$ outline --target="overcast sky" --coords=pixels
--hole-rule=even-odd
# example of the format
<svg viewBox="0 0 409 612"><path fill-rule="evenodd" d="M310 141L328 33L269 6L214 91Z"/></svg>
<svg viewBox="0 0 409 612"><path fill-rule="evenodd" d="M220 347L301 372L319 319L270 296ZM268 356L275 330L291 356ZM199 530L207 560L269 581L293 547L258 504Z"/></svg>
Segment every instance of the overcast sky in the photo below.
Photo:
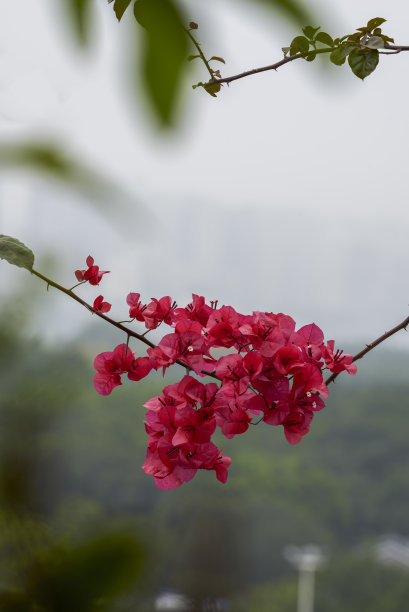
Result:
<svg viewBox="0 0 409 612"><path fill-rule="evenodd" d="M132 21L117 24L111 7L102 0L96 2L94 45L86 55L75 49L54 0L0 2L0 128L4 140L47 135L121 187L117 208L98 210L87 200L36 177L13 173L0 174L0 233L13 235L29 245L39 257L51 254L56 263L55 273L64 285L74 284L72 270L83 265L90 252L103 269L110 269L100 292L116 303L114 314L125 316L124 297L130 291L139 291L147 298L169 294L182 304L193 291L232 305L242 312L260 309L291 314L301 325L314 320L330 338L352 341L369 341L407 316L409 299L408 256L409 219L407 154L408 132L409 54L381 58L379 69L362 83L346 68L329 67L297 61L280 69L234 83L214 99L201 90L187 89L181 129L170 137L158 134L153 128L141 98L130 97L126 70ZM199 22L202 45L210 54L224 56L223 76L275 61L297 31L295 27L251 3L234 0L207 0L205 13L198 0L190 2L189 18ZM346 34L376 15L387 18L384 31L403 44L409 44L408 10L405 1L327 0L313 3L323 25L334 35ZM69 336L87 321L87 315L63 298L48 295L45 302L48 337ZM26 279L24 271L8 268L3 262L0 269L0 293L7 295L12 285ZM403 334L391 343L405 347L409 342ZM124 213L123 191L134 206ZM205 78L199 67L191 82Z"/></svg>

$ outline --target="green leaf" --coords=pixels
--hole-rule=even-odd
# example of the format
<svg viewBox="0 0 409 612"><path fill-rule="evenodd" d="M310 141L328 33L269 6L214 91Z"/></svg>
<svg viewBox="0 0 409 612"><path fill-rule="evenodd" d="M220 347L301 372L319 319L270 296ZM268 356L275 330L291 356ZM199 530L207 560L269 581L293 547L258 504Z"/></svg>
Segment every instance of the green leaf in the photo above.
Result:
<svg viewBox="0 0 409 612"><path fill-rule="evenodd" d="M387 35L381 34L381 36L386 43L395 43L394 38L388 37Z"/></svg>
<svg viewBox="0 0 409 612"><path fill-rule="evenodd" d="M367 28L371 31L376 28L378 27L385 22L386 22L386 19L378 17L377 17L369 20L367 24Z"/></svg>
<svg viewBox="0 0 409 612"><path fill-rule="evenodd" d="M217 56L212 56L209 61L213 60L218 61L224 64L225 64L225 60L221 57Z"/></svg>
<svg viewBox="0 0 409 612"><path fill-rule="evenodd" d="M286 55L289 53L290 49L290 47L282 47L282 50L285 56Z"/></svg>
<svg viewBox="0 0 409 612"><path fill-rule="evenodd" d="M365 42L365 46L370 48L371 49L375 49L384 48L384 41L382 37L378 36L372 36Z"/></svg>
<svg viewBox="0 0 409 612"><path fill-rule="evenodd" d="M132 0L115 0L114 7L113 6L118 21L120 21L124 13L130 4Z"/></svg>
<svg viewBox="0 0 409 612"><path fill-rule="evenodd" d="M89 42L90 20L90 15L92 0L65 0L65 4L75 33L78 40L81 45L85 45Z"/></svg>
<svg viewBox="0 0 409 612"><path fill-rule="evenodd" d="M217 93L219 92L221 88L221 84L217 83L207 83L203 84L204 89L213 97L217 97Z"/></svg>
<svg viewBox="0 0 409 612"><path fill-rule="evenodd" d="M308 53L310 44L308 40L308 39L303 36L296 36L292 41L290 45L290 56L296 55L298 53L302 53L300 54L305 55Z"/></svg>
<svg viewBox="0 0 409 612"><path fill-rule="evenodd" d="M0 235L0 259L4 259L13 265L24 268L31 271L34 263L34 255L32 251L21 242L18 240L9 236L4 235Z"/></svg>
<svg viewBox="0 0 409 612"><path fill-rule="evenodd" d="M363 34L367 34L372 30L366 26L358 28L357 28L360 38Z"/></svg>
<svg viewBox="0 0 409 612"><path fill-rule="evenodd" d="M311 26L306 26L302 28L302 30L305 36L310 40L314 40L315 35L317 31L321 28L320 27L314 28Z"/></svg>
<svg viewBox="0 0 409 612"><path fill-rule="evenodd" d="M354 41L353 42L359 43L361 39L363 36L363 32L357 32L355 33L350 35L346 38L350 41Z"/></svg>
<svg viewBox="0 0 409 612"><path fill-rule="evenodd" d="M186 58L188 54L188 40L184 27L185 20L172 0L137 0L134 6L134 12L137 22L145 28L146 34L143 52L143 75L144 81L150 101L159 119L163 126L170 126L174 122L177 100L181 90L183 71L186 66Z"/></svg>
<svg viewBox="0 0 409 612"><path fill-rule="evenodd" d="M328 33L324 32L319 32L316 36L315 40L320 42L330 47L334 46L334 42L332 38Z"/></svg>
<svg viewBox="0 0 409 612"><path fill-rule="evenodd" d="M332 51L330 55L330 61L336 65L340 65L344 64L347 56L355 49L356 49L356 45L348 44L343 43L339 46Z"/></svg>
<svg viewBox="0 0 409 612"><path fill-rule="evenodd" d="M372 49L356 49L350 52L348 60L351 69L356 76L363 79L373 72L377 66L379 61L379 51Z"/></svg>
<svg viewBox="0 0 409 612"><path fill-rule="evenodd" d="M314 60L315 59L317 54L315 50L311 50L306 56L305 59L310 62Z"/></svg>

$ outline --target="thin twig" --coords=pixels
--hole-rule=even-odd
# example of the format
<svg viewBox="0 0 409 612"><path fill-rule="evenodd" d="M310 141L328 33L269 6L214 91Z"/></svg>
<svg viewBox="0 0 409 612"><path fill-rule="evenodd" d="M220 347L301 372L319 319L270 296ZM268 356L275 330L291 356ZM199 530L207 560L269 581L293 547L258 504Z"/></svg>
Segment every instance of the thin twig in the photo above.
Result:
<svg viewBox="0 0 409 612"><path fill-rule="evenodd" d="M185 27L185 31L187 35L190 39L196 48L199 54L201 59L205 65L210 75L211 79L215 78L214 77L214 73L201 49L200 44L199 44L191 33L190 29L186 28Z"/></svg>
<svg viewBox="0 0 409 612"><path fill-rule="evenodd" d="M273 64L257 68L234 75L229 77L225 77L220 79L212 79L209 84L217 84L229 83L242 78L263 72L271 70L276 70L280 67L286 64L302 57L302 55L297 53L296 55L292 56L286 56L281 60Z"/></svg>
<svg viewBox="0 0 409 612"><path fill-rule="evenodd" d="M373 341L353 357L353 362L357 361L363 357L377 346L396 333L401 330L406 329L409 324L409 317L408 317L402 321L402 322ZM333 373L325 382L326 386L327 385L335 381L340 373Z"/></svg>
<svg viewBox="0 0 409 612"><path fill-rule="evenodd" d="M234 75L218 79L212 78L208 85L230 83L237 80L266 71L276 70L282 66L291 62L297 59L300 59L304 57L302 54L298 53L292 56L286 56L281 60L276 63L257 68ZM397 52L405 51L409 51L409 46L399 45L385 45L384 49ZM318 54L331 52L335 49L330 47L317 50L311 52ZM393 54L392 52L387 55Z"/></svg>
<svg viewBox="0 0 409 612"><path fill-rule="evenodd" d="M156 348L156 345L145 337L145 336L134 331L104 314L96 311L90 305L75 294L72 290L68 289L49 279L32 268L30 272L45 282L47 286L51 286L69 296L91 312L125 333L128 337L132 337L137 339L152 348ZM174 361L189 371L193 371L191 367L180 359ZM222 380L213 373L202 369L202 373L218 380Z"/></svg>

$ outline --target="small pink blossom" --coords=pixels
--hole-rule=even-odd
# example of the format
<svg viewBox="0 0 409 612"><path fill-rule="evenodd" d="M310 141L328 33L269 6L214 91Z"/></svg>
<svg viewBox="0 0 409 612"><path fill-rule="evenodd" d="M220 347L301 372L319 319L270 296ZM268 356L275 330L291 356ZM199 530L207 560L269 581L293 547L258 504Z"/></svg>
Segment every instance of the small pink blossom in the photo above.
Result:
<svg viewBox="0 0 409 612"><path fill-rule="evenodd" d="M109 273L109 271L100 271L98 266L94 265L94 260L91 256L87 256L86 263L89 269L83 270L75 270L75 276L79 282L84 282L88 281L92 285L99 285L100 282L104 274Z"/></svg>
<svg viewBox="0 0 409 612"><path fill-rule="evenodd" d="M107 302L104 302L103 299L104 299L102 295L100 295L94 300L93 307L94 311L101 313L106 313L110 311L111 309L111 304Z"/></svg>

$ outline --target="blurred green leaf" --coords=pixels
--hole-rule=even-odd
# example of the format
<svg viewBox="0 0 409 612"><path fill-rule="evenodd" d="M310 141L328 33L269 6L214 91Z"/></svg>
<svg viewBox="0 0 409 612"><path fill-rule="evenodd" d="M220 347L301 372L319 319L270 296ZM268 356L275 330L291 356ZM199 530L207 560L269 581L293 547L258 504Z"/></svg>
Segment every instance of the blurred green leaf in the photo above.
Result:
<svg viewBox="0 0 409 612"><path fill-rule="evenodd" d="M317 22L316 21L311 14L305 3L298 0L259 0L272 9L277 10L299 25L303 26L307 23Z"/></svg>
<svg viewBox="0 0 409 612"><path fill-rule="evenodd" d="M37 142L17 144L11 142L7 143L0 144L0 169L9 167L24 168L43 173L62 182L71 188L77 189L87 195L91 195L93 204L99 204L111 194L118 193L118 189L98 173L65 154L63 150L52 144Z"/></svg>
<svg viewBox="0 0 409 612"><path fill-rule="evenodd" d="M352 71L356 76L363 80L365 78L375 70L378 64L379 60L379 51L372 49L369 50L365 49L354 49L349 55L348 61Z"/></svg>
<svg viewBox="0 0 409 612"><path fill-rule="evenodd" d="M31 271L34 263L34 254L30 249L17 239L1 234L0 237L0 259L4 259L13 265L24 268Z"/></svg>
<svg viewBox="0 0 409 612"><path fill-rule="evenodd" d="M89 42L90 22L91 21L90 16L92 0L64 0L75 33L78 40L81 45L85 45Z"/></svg>
<svg viewBox="0 0 409 612"><path fill-rule="evenodd" d="M60 178L65 179L75 174L74 165L61 151L51 145L39 143L26 143L21 145L19 144L0 145L0 165L26 165L35 169L56 175Z"/></svg>
<svg viewBox="0 0 409 612"><path fill-rule="evenodd" d="M119 21L120 21L124 13L130 4L132 0L115 0L114 7L114 11L118 20Z"/></svg>
<svg viewBox="0 0 409 612"><path fill-rule="evenodd" d="M183 70L187 67L186 59L188 54L188 40L184 28L185 21L175 3L170 0L137 0L134 6L134 12L137 22L145 29L146 33L144 48L143 69L145 83L149 97L155 111L163 126L170 126L174 123L176 106L182 83Z"/></svg>

